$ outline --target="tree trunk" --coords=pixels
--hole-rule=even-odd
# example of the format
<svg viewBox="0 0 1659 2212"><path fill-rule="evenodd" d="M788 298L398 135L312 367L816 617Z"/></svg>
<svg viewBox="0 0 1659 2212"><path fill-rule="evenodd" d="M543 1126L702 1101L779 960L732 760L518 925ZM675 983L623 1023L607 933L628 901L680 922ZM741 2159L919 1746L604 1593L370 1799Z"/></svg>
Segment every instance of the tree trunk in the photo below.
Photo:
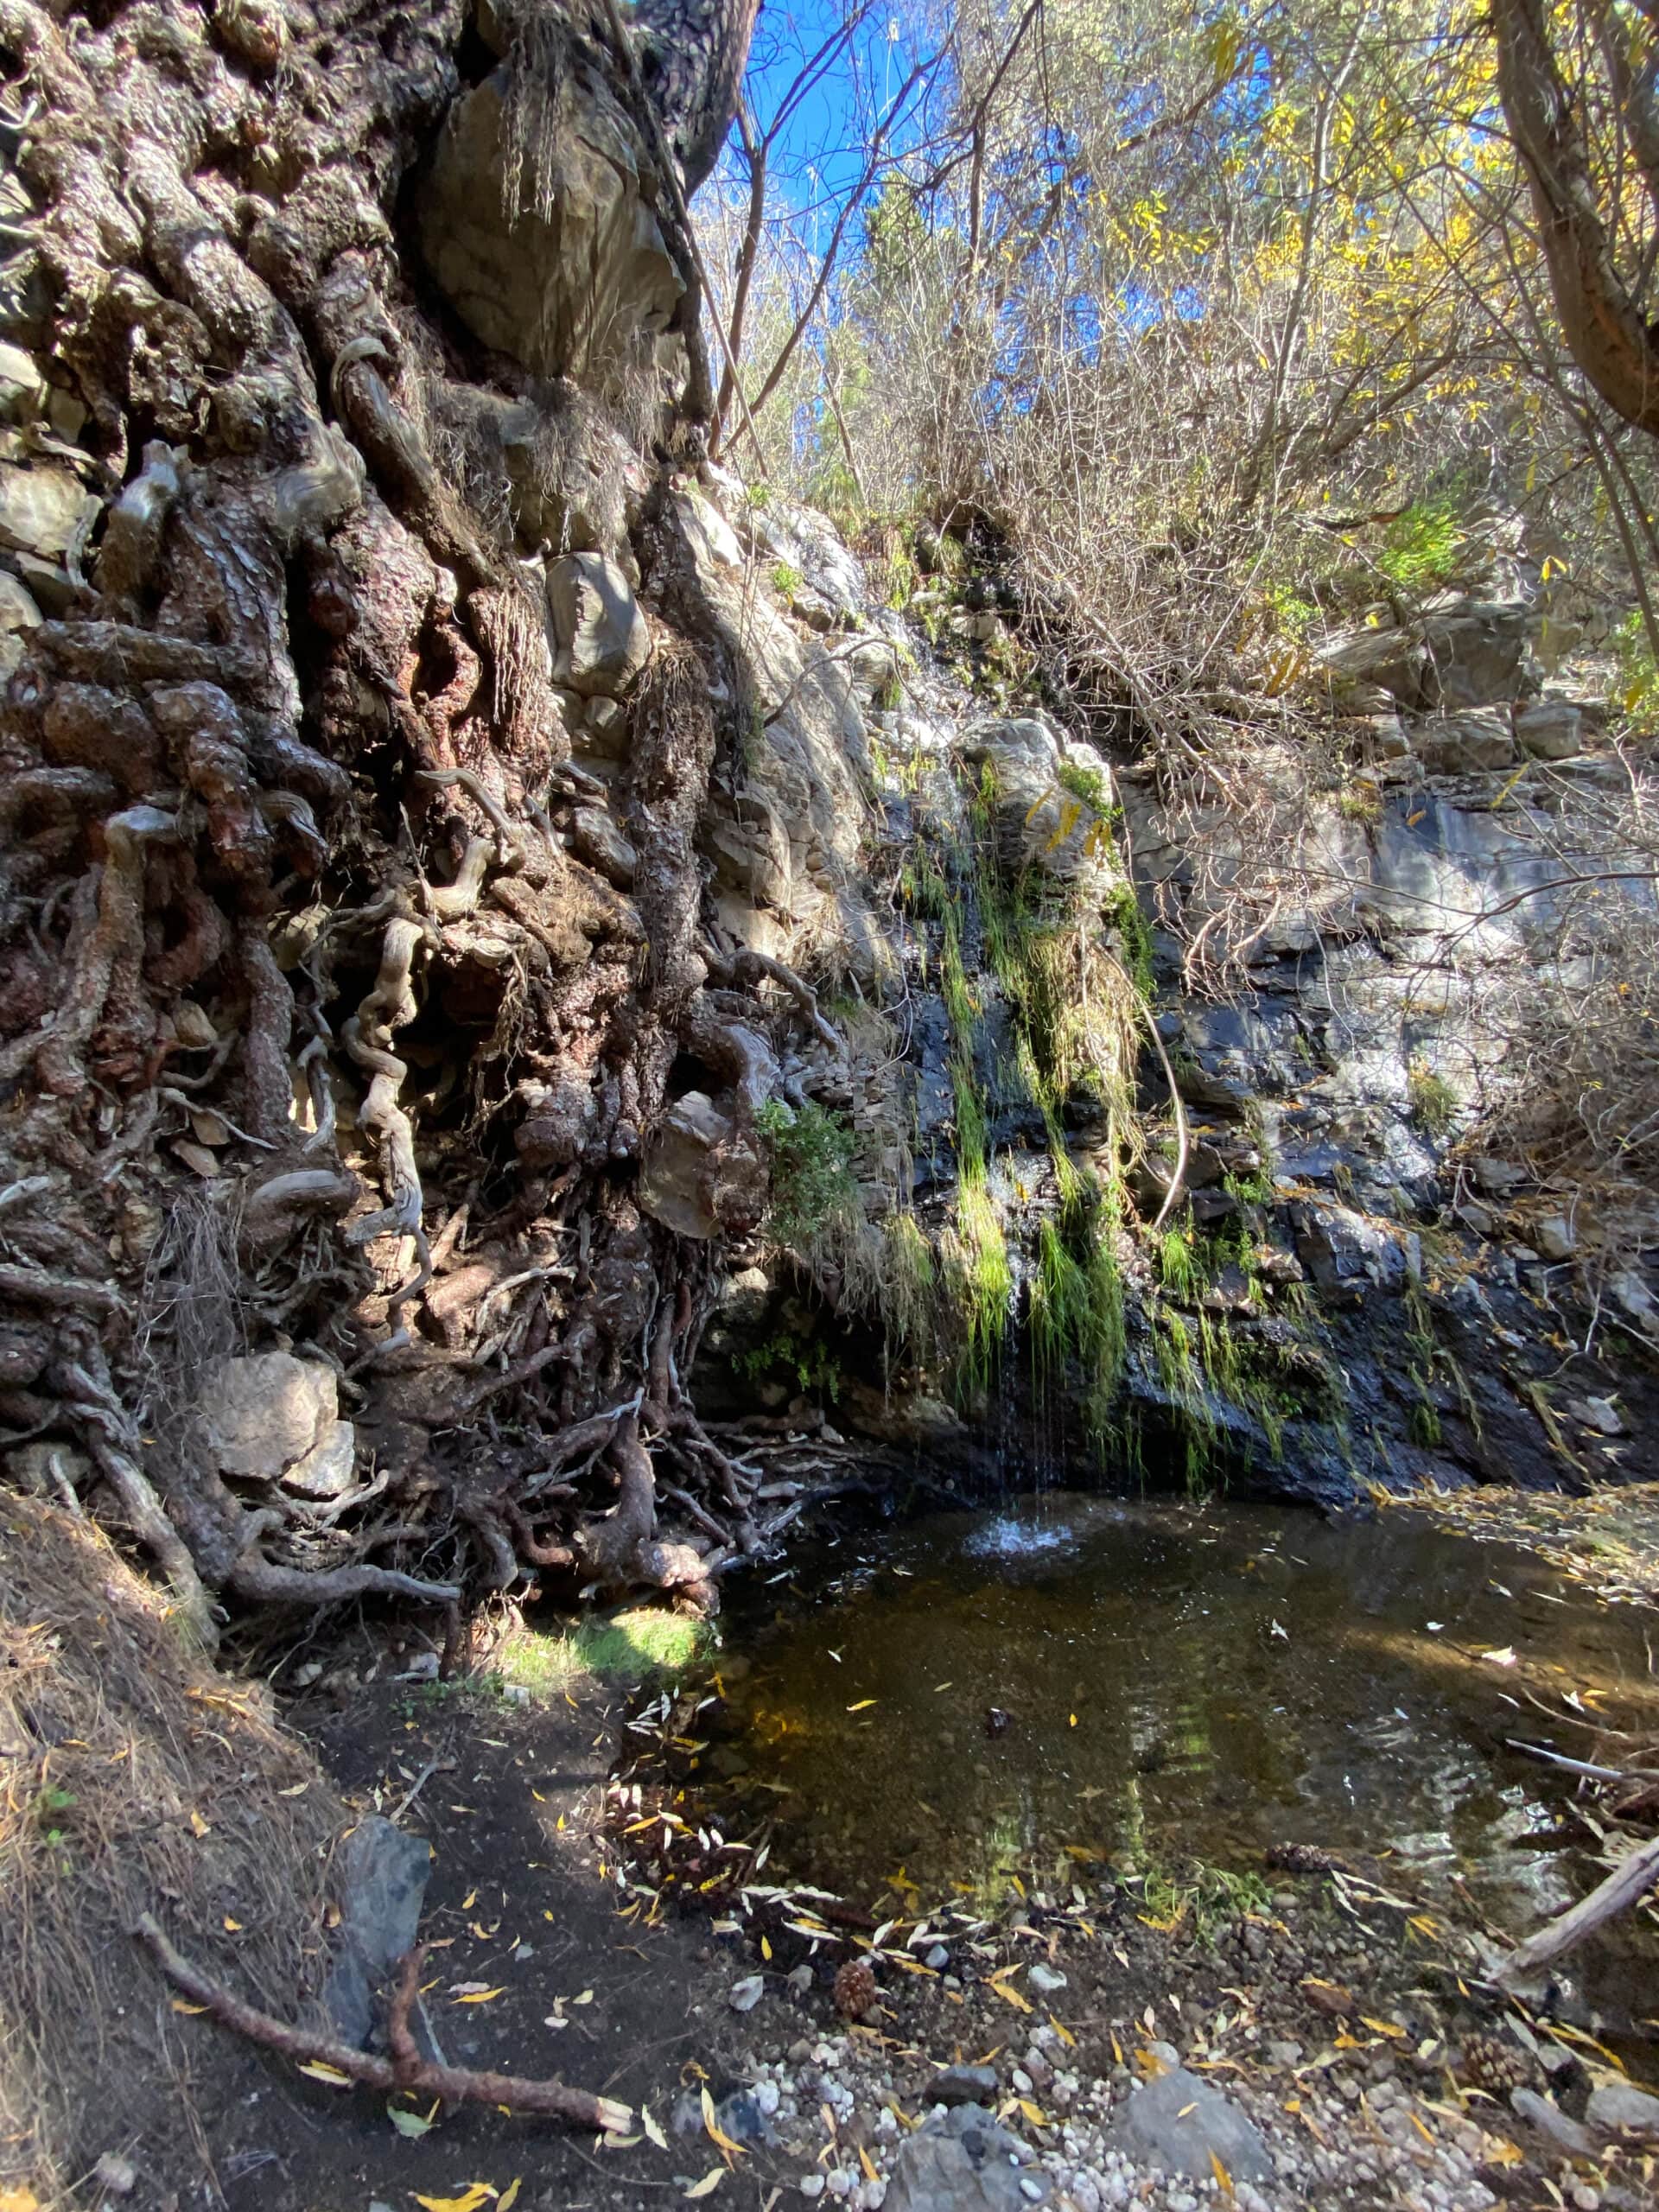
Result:
<svg viewBox="0 0 1659 2212"><path fill-rule="evenodd" d="M726 1478L685 1403L674 1346L693 1337L709 1274L700 1245L650 1217L640 1187L683 1043L766 1031L768 1012L706 994L697 832L717 747L734 742L745 673L700 622L671 468L675 406L658 363L682 247L629 100L649 80L574 16L521 23L499 72L466 86L461 0L352 8L337 0L105 1L67 20L29 0L0 0L10 262L0 314L22 362L0 474L0 601L12 674L0 723L0 1198L10 1262L0 1280L0 1442L79 1435L98 1504L153 1554L204 1637L232 1601L314 1605L380 1592L442 1603L552 1561L711 1599L719 1529L747 1528L741 1496L701 1511L694 1544L658 1541L652 1463L666 1454L688 1489ZM233 1360L289 1347L342 1399L332 1481L239 1463L214 1421ZM706 10L664 88L662 118L694 182L730 120L753 7ZM734 1083L702 1173L713 1230L752 1224L765 1192L750 1096ZM525 283L467 290L474 249L450 257L457 190L483 245ZM572 732L610 753L601 778L572 758ZM621 1497L614 1540L588 1528Z"/></svg>

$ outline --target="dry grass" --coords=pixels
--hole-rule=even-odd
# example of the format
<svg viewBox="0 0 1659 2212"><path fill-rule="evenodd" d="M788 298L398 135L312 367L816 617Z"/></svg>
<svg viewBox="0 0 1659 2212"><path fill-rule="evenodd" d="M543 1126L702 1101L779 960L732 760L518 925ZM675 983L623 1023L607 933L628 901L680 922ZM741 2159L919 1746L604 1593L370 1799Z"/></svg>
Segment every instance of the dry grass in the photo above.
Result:
<svg viewBox="0 0 1659 2212"><path fill-rule="evenodd" d="M139 1912L154 1910L181 1947L216 1974L275 2010L289 2014L316 1982L329 1853L344 1811L304 1749L275 1726L264 1687L216 1675L182 1652L154 1592L94 1529L54 1505L11 1496L0 1502L0 2182L25 2182L47 2200L61 2199L105 2151L142 2154L150 2169L193 2141L188 2062L201 2062L200 2027L175 2015L158 1975L128 1934Z"/></svg>

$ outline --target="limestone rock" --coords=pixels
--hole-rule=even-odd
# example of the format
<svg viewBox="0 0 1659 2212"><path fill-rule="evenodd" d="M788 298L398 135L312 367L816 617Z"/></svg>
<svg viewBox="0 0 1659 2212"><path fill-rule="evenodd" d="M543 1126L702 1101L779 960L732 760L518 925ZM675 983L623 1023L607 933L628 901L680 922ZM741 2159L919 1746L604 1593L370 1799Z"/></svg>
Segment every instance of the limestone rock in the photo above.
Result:
<svg viewBox="0 0 1659 2212"><path fill-rule="evenodd" d="M1409 733L1412 750L1433 772L1452 775L1502 768L1512 765L1516 757L1516 739L1508 714L1500 708L1488 707L1437 715L1414 723Z"/></svg>
<svg viewBox="0 0 1659 2212"><path fill-rule="evenodd" d="M1234 2182L1271 2183L1274 2171L1266 2144L1252 2123L1217 2089L1185 2068L1175 2065L1139 2087L1118 2112L1108 2131L1108 2141L1134 2163L1196 2181L1213 2179L1217 2160Z"/></svg>
<svg viewBox="0 0 1659 2212"><path fill-rule="evenodd" d="M721 1156L734 1135L734 1123L705 1094L692 1090L668 1107L646 1154L639 1187L639 1204L643 1211L679 1234L704 1240L716 1234L721 1225L715 1181Z"/></svg>
<svg viewBox="0 0 1659 2212"><path fill-rule="evenodd" d="M9 678L21 661L28 632L39 626L43 617L38 606L22 583L5 570L0 570L0 684Z"/></svg>
<svg viewBox="0 0 1659 2212"><path fill-rule="evenodd" d="M1020 2162L1031 2154L981 2106L966 2103L906 2140L899 2154L885 2201L884 2212L1027 2212L1027 2206L1050 2200L1047 2181L1039 2174L1021 2171ZM1037 2193L1028 2196L1021 2181L1029 2183Z"/></svg>
<svg viewBox="0 0 1659 2212"><path fill-rule="evenodd" d="M1422 629L1427 658L1424 702L1454 710L1511 703L1537 690L1537 671L1531 647L1538 624L1530 608L1519 603L1471 604L1427 620Z"/></svg>
<svg viewBox="0 0 1659 2212"><path fill-rule="evenodd" d="M8 341L0 341L0 416L9 422L23 423L37 418L49 404L49 389L32 354Z"/></svg>
<svg viewBox="0 0 1659 2212"><path fill-rule="evenodd" d="M1378 688L1401 706L1415 709L1421 702L1428 656L1421 642L1401 627L1368 627L1341 632L1323 641L1317 655L1338 696L1363 696Z"/></svg>
<svg viewBox="0 0 1659 2212"><path fill-rule="evenodd" d="M547 595L557 652L554 671L555 682L583 696L602 694L613 697L626 690L650 656L650 628L625 574L616 563L594 551L571 555L553 564L548 571Z"/></svg>
<svg viewBox="0 0 1659 2212"><path fill-rule="evenodd" d="M331 1438L339 1425L336 1379L334 1369L322 1361L302 1360L286 1351L273 1351L224 1360L209 1377L199 1405L217 1467L226 1473L273 1481Z"/></svg>
<svg viewBox="0 0 1659 2212"><path fill-rule="evenodd" d="M969 733L963 744L963 757L975 767L990 772L992 810L1001 857L1012 868L1034 866L1058 880L1080 885L1103 896L1119 880L1107 813L1114 798L1110 771L1090 748L1063 740L1046 717L1033 715L995 722Z"/></svg>
<svg viewBox="0 0 1659 2212"><path fill-rule="evenodd" d="M418 207L421 247L439 287L478 338L539 374L593 381L632 360L668 326L683 289L654 213L634 130L614 100L578 65L558 70L543 96L548 111L519 124L536 131L537 143L521 165L531 205L513 204L523 149L509 112L510 73L502 67L457 100L448 114Z"/></svg>
<svg viewBox="0 0 1659 2212"><path fill-rule="evenodd" d="M343 1849L340 1922L334 1963L322 1993L324 2005L341 2037L356 2048L365 2048L378 2024L374 1998L400 1958L414 1946L431 1861L430 1847L425 1839L404 1833L381 1815L368 1815L353 1828Z"/></svg>
<svg viewBox="0 0 1659 2212"><path fill-rule="evenodd" d="M788 499L771 499L761 507L750 509L743 518L757 553L765 560L798 576L801 583L790 595L801 607L816 598L828 612L828 621L820 626L855 620L868 609L868 595L862 565L842 540L827 518L814 509Z"/></svg>
<svg viewBox="0 0 1659 2212"><path fill-rule="evenodd" d="M96 512L98 502L87 493L79 478L70 468L42 464L31 467L0 466L0 544L44 560L60 560L68 551L89 512Z"/></svg>
<svg viewBox="0 0 1659 2212"><path fill-rule="evenodd" d="M342 1419L329 1423L318 1440L283 1477L283 1487L309 1499L327 1503L340 1497L353 1486L355 1458L355 1430L352 1422Z"/></svg>
<svg viewBox="0 0 1659 2212"><path fill-rule="evenodd" d="M1565 699L1548 699L1516 715L1514 725L1515 739L1522 752L1532 758L1550 760L1571 759L1581 751L1582 714L1577 705Z"/></svg>

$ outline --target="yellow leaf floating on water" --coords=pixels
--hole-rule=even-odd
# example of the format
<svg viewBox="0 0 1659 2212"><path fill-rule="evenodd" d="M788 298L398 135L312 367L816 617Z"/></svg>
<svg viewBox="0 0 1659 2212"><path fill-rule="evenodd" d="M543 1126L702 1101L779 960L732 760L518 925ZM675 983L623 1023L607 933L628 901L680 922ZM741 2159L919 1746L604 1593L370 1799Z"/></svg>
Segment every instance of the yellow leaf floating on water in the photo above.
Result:
<svg viewBox="0 0 1659 2212"><path fill-rule="evenodd" d="M516 2203L521 2185L522 2177L516 2177L498 2199L497 2212L512 2212L512 2206Z"/></svg>
<svg viewBox="0 0 1659 2212"><path fill-rule="evenodd" d="M857 1713L874 1706L879 1701L874 1698L868 1698L849 1706L846 1709L849 1713Z"/></svg>
<svg viewBox="0 0 1659 2212"><path fill-rule="evenodd" d="M176 2013L188 2016L201 2015L208 2009L204 2005L191 2003L181 1999L175 1998L171 2002L171 2009ZM0 2212L3 2212L3 2208L0 2206Z"/></svg>
<svg viewBox="0 0 1659 2212"><path fill-rule="evenodd" d="M715 2168L697 2182L688 2186L683 2192L683 2196L689 2199L703 2197L710 2194L718 2185L725 2174L725 2168Z"/></svg>
<svg viewBox="0 0 1659 2212"><path fill-rule="evenodd" d="M321 2061L312 2061L300 2066L298 2069L302 2074L335 2087L351 2087L351 2076Z"/></svg>
<svg viewBox="0 0 1659 2212"><path fill-rule="evenodd" d="M1234 2194L1233 2183L1229 2170L1212 2149L1209 2153L1214 2177L1224 2196L1231 2198Z"/></svg>
<svg viewBox="0 0 1659 2212"><path fill-rule="evenodd" d="M505 1985L492 1988L467 1992L454 1998L451 2001L457 2004L478 2005L489 2002L505 1993Z"/></svg>
<svg viewBox="0 0 1659 2212"><path fill-rule="evenodd" d="M498 2195L492 2183L476 2182L468 2185L460 2196L446 2197L415 2194L415 2202L423 2209L423 2212L480 2212L480 2208Z"/></svg>

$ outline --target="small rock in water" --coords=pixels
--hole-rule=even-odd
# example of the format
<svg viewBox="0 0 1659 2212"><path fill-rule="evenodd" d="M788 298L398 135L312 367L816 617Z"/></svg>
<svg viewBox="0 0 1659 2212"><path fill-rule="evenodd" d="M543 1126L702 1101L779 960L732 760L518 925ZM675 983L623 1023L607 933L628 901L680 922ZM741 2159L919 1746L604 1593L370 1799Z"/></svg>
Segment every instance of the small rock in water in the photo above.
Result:
<svg viewBox="0 0 1659 2212"><path fill-rule="evenodd" d="M959 2064L944 2069L927 2088L927 2094L931 2102L950 2107L973 2105L995 2101L999 2087L996 2075L989 2066Z"/></svg>
<svg viewBox="0 0 1659 2212"><path fill-rule="evenodd" d="M1216 2088L1179 2064L1144 2084L1116 2111L1106 2139L1133 2163L1153 2166L1191 2180L1210 2180L1217 2160L1235 2180L1271 2183L1274 2171L1265 2143L1253 2124Z"/></svg>
<svg viewBox="0 0 1659 2212"><path fill-rule="evenodd" d="M789 1987L804 1993L810 1991L813 1984L813 1974L811 1967L804 1962L791 1969L785 1978Z"/></svg>
<svg viewBox="0 0 1659 2212"><path fill-rule="evenodd" d="M728 1993L728 2001L732 2008L741 2014L750 2012L757 2005L764 1993L765 1980L761 1974L755 1974L744 1978L732 1986Z"/></svg>
<svg viewBox="0 0 1659 2212"><path fill-rule="evenodd" d="M131 2194L137 2183L137 2172L131 2161L118 2153L107 2152L100 2155L93 2169L92 2178L100 2189L110 2194L124 2196Z"/></svg>
<svg viewBox="0 0 1659 2212"><path fill-rule="evenodd" d="M825 2186L825 2177L820 2172L810 2172L800 2177L797 2184L799 2193L809 2199L816 2199L823 2195Z"/></svg>
<svg viewBox="0 0 1659 2212"><path fill-rule="evenodd" d="M1031 2202L1040 2202L1044 2193L1043 2185L1029 2175L1020 2177L1019 2184L1021 2194Z"/></svg>
<svg viewBox="0 0 1659 2212"><path fill-rule="evenodd" d="M1064 1973L1039 1962L1031 1966L1028 1979L1033 1986L1045 1993L1052 1993L1067 1986L1067 1976Z"/></svg>
<svg viewBox="0 0 1659 2212"><path fill-rule="evenodd" d="M942 1972L950 1963L950 1955L944 1945L935 1943L925 1955L925 1962L927 1967L936 1972Z"/></svg>

